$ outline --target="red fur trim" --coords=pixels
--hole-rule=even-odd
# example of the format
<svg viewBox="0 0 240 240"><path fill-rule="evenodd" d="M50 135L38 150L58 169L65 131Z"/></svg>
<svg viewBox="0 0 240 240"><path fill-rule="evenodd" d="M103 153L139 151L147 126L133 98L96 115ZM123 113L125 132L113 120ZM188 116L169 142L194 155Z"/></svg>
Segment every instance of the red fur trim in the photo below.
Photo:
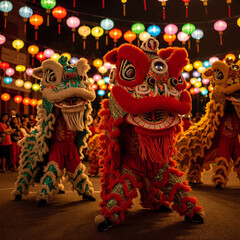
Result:
<svg viewBox="0 0 240 240"><path fill-rule="evenodd" d="M161 96L153 97L149 97L137 99L132 96L124 89L120 86L114 86L112 89L112 94L115 99L122 109L127 112L133 114L137 114L149 112L154 111L157 109L163 109L169 112L172 112L178 114L186 114L190 112L191 108L191 99L189 94L187 91L183 91L181 95L180 100L175 99L177 98Z"/></svg>
<svg viewBox="0 0 240 240"><path fill-rule="evenodd" d="M169 135L175 132L176 129L175 126L168 129L164 130L158 130L160 131L154 130L146 129L139 127L135 127L136 134L137 133L143 135L141 136L157 137L161 137Z"/></svg>
<svg viewBox="0 0 240 240"><path fill-rule="evenodd" d="M112 64L115 64L117 61L117 54L118 48L117 50L116 48L112 50L107 53L103 58L104 62L108 62Z"/></svg>
<svg viewBox="0 0 240 240"><path fill-rule="evenodd" d="M164 60L165 60L174 52L175 48L171 47L169 47L165 49L160 49L158 52L158 54L160 57L161 58Z"/></svg>

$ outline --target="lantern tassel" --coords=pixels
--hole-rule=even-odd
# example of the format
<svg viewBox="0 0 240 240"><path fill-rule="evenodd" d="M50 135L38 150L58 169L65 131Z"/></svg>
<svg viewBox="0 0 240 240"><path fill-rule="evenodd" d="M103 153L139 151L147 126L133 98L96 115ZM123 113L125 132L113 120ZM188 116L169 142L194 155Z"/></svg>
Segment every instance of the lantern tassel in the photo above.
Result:
<svg viewBox="0 0 240 240"><path fill-rule="evenodd" d="M190 39L189 38L188 43L188 48L190 51L191 45Z"/></svg>
<svg viewBox="0 0 240 240"><path fill-rule="evenodd" d="M188 18L188 7L186 5L186 18Z"/></svg>
<svg viewBox="0 0 240 240"><path fill-rule="evenodd" d="M197 53L199 53L199 44L197 42Z"/></svg>
<svg viewBox="0 0 240 240"><path fill-rule="evenodd" d="M73 32L72 35L72 42L75 42L75 32Z"/></svg>
<svg viewBox="0 0 240 240"><path fill-rule="evenodd" d="M220 34L220 45L222 46L223 45L222 34Z"/></svg>
<svg viewBox="0 0 240 240"><path fill-rule="evenodd" d="M205 6L205 14L207 14L208 13L207 8L207 6Z"/></svg>
<svg viewBox="0 0 240 240"><path fill-rule="evenodd" d="M61 26L59 22L58 27L58 34L61 34Z"/></svg>
<svg viewBox="0 0 240 240"><path fill-rule="evenodd" d="M32 57L32 66L34 66L34 57Z"/></svg>
<svg viewBox="0 0 240 240"><path fill-rule="evenodd" d="M87 41L83 40L83 48L85 51L86 47L86 42Z"/></svg>
<svg viewBox="0 0 240 240"><path fill-rule="evenodd" d="M140 40L138 38L137 42L139 48L140 45Z"/></svg>
<svg viewBox="0 0 240 240"><path fill-rule="evenodd" d="M102 8L105 8L105 0L102 0Z"/></svg>
<svg viewBox="0 0 240 240"><path fill-rule="evenodd" d="M123 6L123 16L126 16L126 7L124 3Z"/></svg>
<svg viewBox="0 0 240 240"><path fill-rule="evenodd" d="M96 48L98 51L99 47L99 43L97 39L96 44Z"/></svg>
<svg viewBox="0 0 240 240"><path fill-rule="evenodd" d="M147 9L146 0L144 0L144 9L146 12Z"/></svg>
<svg viewBox="0 0 240 240"><path fill-rule="evenodd" d="M49 15L47 13L47 28L49 25Z"/></svg>
<svg viewBox="0 0 240 240"><path fill-rule="evenodd" d="M26 33L26 23L24 23L24 33Z"/></svg>
<svg viewBox="0 0 240 240"><path fill-rule="evenodd" d="M231 7L229 3L228 8L228 17L231 17Z"/></svg>
<svg viewBox="0 0 240 240"><path fill-rule="evenodd" d="M76 4L75 0L73 0L73 7L77 6L76 5Z"/></svg>
<svg viewBox="0 0 240 240"><path fill-rule="evenodd" d="M105 42L106 46L108 46L108 35L106 35Z"/></svg>
<svg viewBox="0 0 240 240"><path fill-rule="evenodd" d="M163 7L163 19L164 21L166 16L165 15L165 7Z"/></svg>
<svg viewBox="0 0 240 240"><path fill-rule="evenodd" d="M5 16L4 18L4 26L5 30L7 26L7 20Z"/></svg>
<svg viewBox="0 0 240 240"><path fill-rule="evenodd" d="M39 40L38 39L38 34L36 29L35 31L35 41Z"/></svg>

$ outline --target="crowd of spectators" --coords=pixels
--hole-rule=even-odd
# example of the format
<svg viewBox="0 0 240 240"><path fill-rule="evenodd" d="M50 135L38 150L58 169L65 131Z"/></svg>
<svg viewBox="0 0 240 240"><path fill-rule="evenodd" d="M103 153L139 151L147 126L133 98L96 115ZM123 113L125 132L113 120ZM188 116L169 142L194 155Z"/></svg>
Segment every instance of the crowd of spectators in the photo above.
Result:
<svg viewBox="0 0 240 240"><path fill-rule="evenodd" d="M20 140L26 135L30 133L31 129L36 125L36 118L32 115L24 115L20 116L15 109L10 109L8 113L2 113L0 121L0 172L13 171L17 171L17 169L19 164L19 160L20 148L17 143Z"/></svg>

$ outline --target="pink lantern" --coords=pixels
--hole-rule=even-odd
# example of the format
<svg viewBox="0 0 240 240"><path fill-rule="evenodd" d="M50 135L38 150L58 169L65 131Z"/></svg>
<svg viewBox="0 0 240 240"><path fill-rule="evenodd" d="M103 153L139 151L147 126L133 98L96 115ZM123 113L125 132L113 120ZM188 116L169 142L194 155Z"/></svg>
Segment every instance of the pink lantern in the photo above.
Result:
<svg viewBox="0 0 240 240"><path fill-rule="evenodd" d="M50 49L45 49L47 50L43 50L45 51L43 52L46 57L49 58L54 55L55 51L54 53L54 50Z"/></svg>
<svg viewBox="0 0 240 240"><path fill-rule="evenodd" d="M5 72L7 76L11 76L14 75L15 71L13 68L7 68Z"/></svg>
<svg viewBox="0 0 240 240"><path fill-rule="evenodd" d="M173 24L169 24L165 26L164 31L166 34L172 35L177 33L178 29L179 28L175 25Z"/></svg>
<svg viewBox="0 0 240 240"><path fill-rule="evenodd" d="M214 23L214 29L219 32L220 38L220 44L222 47L222 39L223 31L226 30L227 26L227 23L225 21L221 20L220 20Z"/></svg>
<svg viewBox="0 0 240 240"><path fill-rule="evenodd" d="M33 69L32 68L28 68L26 69L26 73L28 76L32 76L33 72Z"/></svg>
<svg viewBox="0 0 240 240"><path fill-rule="evenodd" d="M203 78L202 81L203 84L207 85L209 83L209 79L205 78Z"/></svg>
<svg viewBox="0 0 240 240"><path fill-rule="evenodd" d="M196 94L200 92L200 88L199 87L195 87L194 90L194 91Z"/></svg>
<svg viewBox="0 0 240 240"><path fill-rule="evenodd" d="M191 37L187 34L183 32L179 32L177 35L177 39L182 42L182 46L183 44L184 46L189 39Z"/></svg>
<svg viewBox="0 0 240 240"><path fill-rule="evenodd" d="M97 81L98 81L102 78L100 74L95 74L93 77L94 80Z"/></svg>
<svg viewBox="0 0 240 240"><path fill-rule="evenodd" d="M80 19L76 17L72 16L73 17L69 17L67 20L67 26L72 29L73 34L72 35L72 41L75 42L75 32L76 28L80 25Z"/></svg>
<svg viewBox="0 0 240 240"><path fill-rule="evenodd" d="M4 35L0 34L0 45L4 44L6 40L6 37Z"/></svg>
<svg viewBox="0 0 240 240"><path fill-rule="evenodd" d="M209 63L212 65L214 62L219 60L219 58L217 57L212 57L209 59Z"/></svg>

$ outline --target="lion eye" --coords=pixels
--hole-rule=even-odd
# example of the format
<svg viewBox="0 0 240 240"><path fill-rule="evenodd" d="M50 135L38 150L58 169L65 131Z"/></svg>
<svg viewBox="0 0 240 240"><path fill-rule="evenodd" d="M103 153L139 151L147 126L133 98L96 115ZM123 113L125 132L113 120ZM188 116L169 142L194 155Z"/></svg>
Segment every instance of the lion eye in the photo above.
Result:
<svg viewBox="0 0 240 240"><path fill-rule="evenodd" d="M166 62L160 59L155 59L157 60L152 61L151 65L154 72L158 74L163 74L168 70L168 66L167 66Z"/></svg>
<svg viewBox="0 0 240 240"><path fill-rule="evenodd" d="M223 72L219 71L221 70L216 70L215 73L215 79L218 80L223 80L224 78Z"/></svg>
<svg viewBox="0 0 240 240"><path fill-rule="evenodd" d="M136 71L134 66L131 62L127 60L123 60L121 63L119 72L120 76L120 78L126 81L131 81L135 80L136 75Z"/></svg>
<svg viewBox="0 0 240 240"><path fill-rule="evenodd" d="M45 82L49 83L53 83L57 81L55 80L57 80L55 75L53 71L51 70L47 70L45 74Z"/></svg>

